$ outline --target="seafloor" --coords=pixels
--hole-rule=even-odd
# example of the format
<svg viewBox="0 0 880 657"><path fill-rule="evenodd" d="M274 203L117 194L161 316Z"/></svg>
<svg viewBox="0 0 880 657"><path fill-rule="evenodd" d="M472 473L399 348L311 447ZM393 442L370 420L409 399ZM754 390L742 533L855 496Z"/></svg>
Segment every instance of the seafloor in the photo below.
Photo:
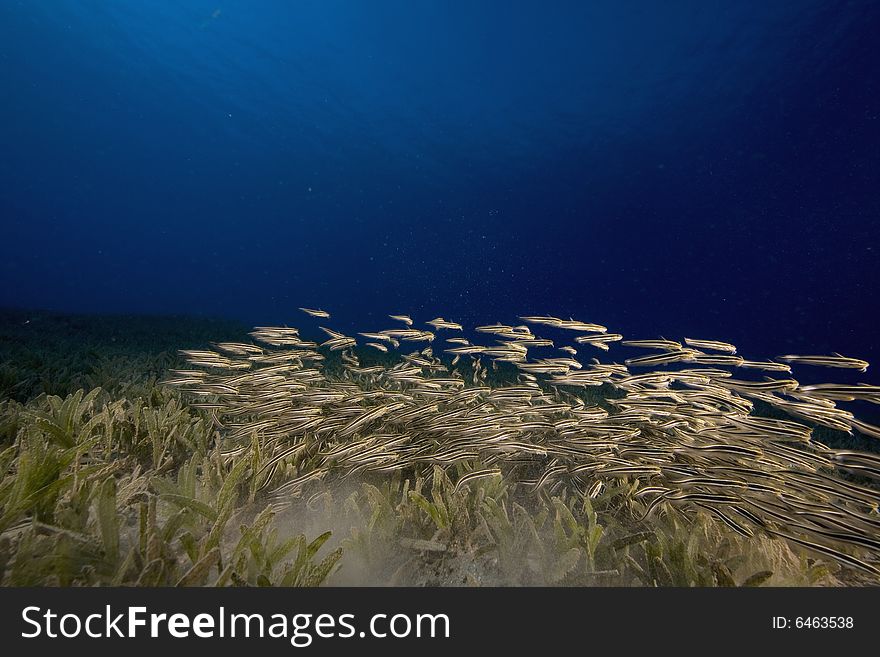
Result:
<svg viewBox="0 0 880 657"><path fill-rule="evenodd" d="M248 462L222 458L223 434L208 411L191 407L180 392L160 383L169 370L186 366L177 350L207 347L212 341L247 340L248 327L231 321L173 317L84 316L7 310L0 313L0 582L3 586L52 585L419 585L828 586L878 584L870 576L765 535L740 536L702 511L687 515L661 514L639 522L623 513L614 490L593 499L567 491L539 495L502 478L485 478L457 491L442 469L323 482L280 513L271 509L256 485ZM818 429L817 438L837 447L872 449L870 440Z"/></svg>

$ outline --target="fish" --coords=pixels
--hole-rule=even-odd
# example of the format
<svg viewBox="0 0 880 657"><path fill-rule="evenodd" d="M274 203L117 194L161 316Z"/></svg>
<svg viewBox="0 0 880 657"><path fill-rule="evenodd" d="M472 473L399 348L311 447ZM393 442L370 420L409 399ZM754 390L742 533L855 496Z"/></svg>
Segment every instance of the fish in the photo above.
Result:
<svg viewBox="0 0 880 657"><path fill-rule="evenodd" d="M487 468L489 469L476 470L463 475L456 483L453 490L453 494L457 493L461 488L462 486L471 481L492 476L501 476L501 468Z"/></svg>
<svg viewBox="0 0 880 657"><path fill-rule="evenodd" d="M791 373L792 370L790 365L783 363L777 363L773 361L756 361L744 360L741 362L737 363L737 366L746 369L759 369L769 371L779 371L787 373Z"/></svg>
<svg viewBox="0 0 880 657"><path fill-rule="evenodd" d="M379 333L387 338L396 338L400 339L417 338L427 332L416 329L386 329Z"/></svg>
<svg viewBox="0 0 880 657"><path fill-rule="evenodd" d="M603 333L607 331L607 328L598 324L587 323L572 319L566 320L550 316L520 316L519 319L528 323L541 324L563 329Z"/></svg>
<svg viewBox="0 0 880 657"><path fill-rule="evenodd" d="M332 338L345 338L345 335L334 330L321 326L319 328Z"/></svg>
<svg viewBox="0 0 880 657"><path fill-rule="evenodd" d="M856 385L834 384L823 384L803 385L799 387L799 390L810 393L814 396L837 401L849 401L862 400L874 403L880 403L880 386L861 383Z"/></svg>
<svg viewBox="0 0 880 657"><path fill-rule="evenodd" d="M561 320L557 323L553 324L553 326L562 329L586 332L601 333L607 332L607 327L599 324L582 322L577 320L570 319L568 320Z"/></svg>
<svg viewBox="0 0 880 657"><path fill-rule="evenodd" d="M799 387L799 382L793 379L772 379L768 378L762 381L751 381L728 378L719 381L719 385L741 391L743 390L750 391L756 390L767 391L788 391L795 390Z"/></svg>
<svg viewBox="0 0 880 657"><path fill-rule="evenodd" d="M736 354L737 349L734 345L724 342L712 340L704 340L688 338L683 338L686 345L699 349L706 349L724 352L730 354Z"/></svg>
<svg viewBox="0 0 880 657"><path fill-rule="evenodd" d="M434 329L437 330L446 329L451 330L458 330L460 331L464 329L461 324L444 320L442 317L439 317L426 323L436 328Z"/></svg>
<svg viewBox="0 0 880 657"><path fill-rule="evenodd" d="M564 320L550 316L521 316L518 318L525 322L555 326L560 325Z"/></svg>
<svg viewBox="0 0 880 657"><path fill-rule="evenodd" d="M680 352L683 346L680 342L663 339L650 339L648 340L625 340L621 342L622 345L631 347L661 350L666 351Z"/></svg>
<svg viewBox="0 0 880 657"><path fill-rule="evenodd" d="M553 340L542 338L523 338L515 340L517 342L507 343L512 348L521 347L553 347L554 345Z"/></svg>
<svg viewBox="0 0 880 657"><path fill-rule="evenodd" d="M326 311L318 309L313 309L301 307L299 309L305 313L313 317L322 318L330 318L330 314Z"/></svg>
<svg viewBox="0 0 880 657"><path fill-rule="evenodd" d="M620 334L614 333L606 333L599 335L579 336L574 338L575 342L582 344L586 343L591 344L600 344L610 342L622 341L624 337Z"/></svg>
<svg viewBox="0 0 880 657"><path fill-rule="evenodd" d="M493 325L476 326L474 330L481 333L489 333L501 335L507 335L516 334L514 327L497 323Z"/></svg>
<svg viewBox="0 0 880 657"><path fill-rule="evenodd" d="M393 338L389 335L385 333L364 332L360 332L357 334L372 340L386 341L390 343Z"/></svg>
<svg viewBox="0 0 880 657"><path fill-rule="evenodd" d="M880 479L880 456L855 449L833 449L813 439L816 424L880 439L880 429L836 404L855 401L880 403L880 386L825 383L802 385L792 377L755 380L733 377L731 367L790 374L792 364L784 360L752 361L734 352L732 344L711 340L623 340L622 334L595 331L600 326L548 316L521 316L522 324L485 324L475 332L494 336L492 344L474 345L462 336L450 338L442 360L433 353L434 332L405 327L361 334L369 347L385 353L408 342L422 342L414 349L370 361L356 349L357 340L331 328L321 328L328 338L320 347L341 353L337 356L318 352L319 344L302 339L296 327L258 326L250 332L255 344L229 341L180 352L188 366L168 371L165 379L210 418L207 426L221 435L223 463L242 458L257 444L261 453L255 474L256 490L267 489L272 509L285 508L293 497L327 479L369 473L379 477L419 476L435 468L461 468L454 490L462 495L472 480L509 476L534 488L539 495L610 496L638 515L651 513L690 514L703 509L722 527L746 538L770 527L794 548L814 551L849 568L876 569L880 559L880 491L861 480ZM538 351L554 344L528 328L534 324L583 332L573 342L605 350L614 342L654 351L619 363L577 358L578 348L562 344L559 354ZM854 368L867 362L835 355L803 358ZM454 330L441 315L426 323L436 330ZM777 415L754 414L766 403Z"/></svg>
<svg viewBox="0 0 880 657"><path fill-rule="evenodd" d="M880 438L880 427L852 417L849 422L850 427L865 435L875 438Z"/></svg>
<svg viewBox="0 0 880 657"><path fill-rule="evenodd" d="M809 427L793 421L745 415L730 414L725 417L732 423L747 430L756 432L777 439L800 441L808 442L811 438L812 431Z"/></svg>
<svg viewBox="0 0 880 657"><path fill-rule="evenodd" d="M435 336L434 332L426 331L416 331L415 333L405 336L401 337L401 340L406 341L426 341L430 342L434 340Z"/></svg>
<svg viewBox="0 0 880 657"><path fill-rule="evenodd" d="M848 554L836 549L811 541L801 538L789 532L783 532L770 528L764 530L771 534L795 543L815 552L825 556L829 556L838 561L869 573L876 576L880 576L880 569Z"/></svg>
<svg viewBox="0 0 880 657"><path fill-rule="evenodd" d="M688 357L687 362L706 365L724 365L736 367L741 366L745 359L740 356L723 354L707 354L698 352Z"/></svg>
<svg viewBox="0 0 880 657"><path fill-rule="evenodd" d="M412 326L413 320L409 316L405 315L389 315L390 318L402 322L408 326Z"/></svg>
<svg viewBox="0 0 880 657"><path fill-rule="evenodd" d="M856 369L862 372L866 372L869 366L868 362L860 359L845 357L838 353L834 352L830 356L818 355L786 355L777 357L777 360L782 360L788 363L795 364L802 364L837 368Z"/></svg>
<svg viewBox="0 0 880 657"><path fill-rule="evenodd" d="M486 351L489 347L473 345L469 345L467 346L459 347L443 350L447 353L458 355L469 355L482 353Z"/></svg>
<svg viewBox="0 0 880 657"><path fill-rule="evenodd" d="M690 351L677 350L679 351L668 351L663 353L627 359L625 360L625 364L630 367L635 366L643 367L660 365L685 361L690 359L691 355Z"/></svg>
<svg viewBox="0 0 880 657"><path fill-rule="evenodd" d="M748 527L735 521L729 516L718 508L704 503L696 502L696 505L706 509L721 520L725 524L735 532L743 537L750 538L754 536L754 531Z"/></svg>
<svg viewBox="0 0 880 657"><path fill-rule="evenodd" d="M225 342L223 343L214 343L213 346L221 351L236 355L259 354L263 354L264 352L263 348L251 344L232 342Z"/></svg>
<svg viewBox="0 0 880 657"><path fill-rule="evenodd" d="M356 340L352 338L341 336L342 337L332 338L319 345L322 347L327 347L332 351L336 351L357 346Z"/></svg>
<svg viewBox="0 0 880 657"><path fill-rule="evenodd" d="M583 365L577 360L573 358L546 358L544 359L537 359L535 362L539 364L558 365L563 365L573 369L582 369Z"/></svg>

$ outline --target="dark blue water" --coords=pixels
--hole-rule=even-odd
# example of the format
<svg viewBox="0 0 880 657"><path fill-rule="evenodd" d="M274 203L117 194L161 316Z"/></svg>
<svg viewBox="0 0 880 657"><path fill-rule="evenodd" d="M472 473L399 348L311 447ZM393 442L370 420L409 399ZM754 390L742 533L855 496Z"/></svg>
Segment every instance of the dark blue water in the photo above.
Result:
<svg viewBox="0 0 880 657"><path fill-rule="evenodd" d="M84 312L189 313L227 316L255 323L302 322L297 306L326 307L339 327L384 328L381 315L404 311L423 321L439 315L467 323L511 320L515 314L552 314L603 323L632 337L697 337L732 340L753 358L794 351L829 352L880 360L880 290L880 2L573 2L539 3L262 1L162 2L6 2L0 3L0 305Z"/></svg>

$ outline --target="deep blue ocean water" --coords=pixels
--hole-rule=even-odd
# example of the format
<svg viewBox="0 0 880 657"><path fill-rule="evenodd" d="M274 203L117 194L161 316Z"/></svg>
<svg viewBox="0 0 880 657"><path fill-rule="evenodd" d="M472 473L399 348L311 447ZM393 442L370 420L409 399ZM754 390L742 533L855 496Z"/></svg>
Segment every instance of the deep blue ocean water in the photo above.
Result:
<svg viewBox="0 0 880 657"><path fill-rule="evenodd" d="M880 2L552 2L124 1L0 2L0 305L81 312L186 313L236 318L255 324L308 323L296 306L327 308L337 328L387 329L386 313L408 313L422 322L438 315L473 325L544 313L602 323L631 337L692 337L731 340L749 357L836 351L880 362L880 44Z"/></svg>

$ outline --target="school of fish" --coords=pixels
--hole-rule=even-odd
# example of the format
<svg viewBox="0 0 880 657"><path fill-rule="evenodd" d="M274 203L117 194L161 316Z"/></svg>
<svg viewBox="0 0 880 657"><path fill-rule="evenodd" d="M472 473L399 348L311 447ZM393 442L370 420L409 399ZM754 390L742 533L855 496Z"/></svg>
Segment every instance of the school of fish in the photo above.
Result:
<svg viewBox="0 0 880 657"><path fill-rule="evenodd" d="M880 480L880 454L830 447L812 439L815 424L880 440L880 428L863 421L837 403L860 400L880 405L880 386L859 383L802 385L791 376L793 365L867 370L868 362L840 355L785 355L769 361L747 361L731 343L697 338L627 340L601 325L547 316L522 316L517 323L476 326L469 340L461 324L437 316L420 327L407 315L390 315L392 327L350 336L321 325L326 341L308 341L293 327L256 327L250 335L255 343L217 343L213 349L181 352L194 369L174 370L169 381L197 398L193 405L209 409L227 441L228 455L258 443L261 457L257 481L276 506L283 507L310 482L364 472L387 473L431 464L459 473L457 489L483 477L504 476L534 489L551 491L565 485L593 498L623 479L650 513L703 508L740 535L763 532L880 577L880 491L870 482ZM604 364L590 354L576 359L585 348L608 352L615 343L645 354ZM784 413L781 419L753 413L756 400ZM750 371L777 373L782 378L744 378ZM301 308L311 318L330 319L327 311ZM586 388L599 388L612 394L587 396ZM555 340L534 334L552 327ZM573 336L564 345L557 335Z"/></svg>

